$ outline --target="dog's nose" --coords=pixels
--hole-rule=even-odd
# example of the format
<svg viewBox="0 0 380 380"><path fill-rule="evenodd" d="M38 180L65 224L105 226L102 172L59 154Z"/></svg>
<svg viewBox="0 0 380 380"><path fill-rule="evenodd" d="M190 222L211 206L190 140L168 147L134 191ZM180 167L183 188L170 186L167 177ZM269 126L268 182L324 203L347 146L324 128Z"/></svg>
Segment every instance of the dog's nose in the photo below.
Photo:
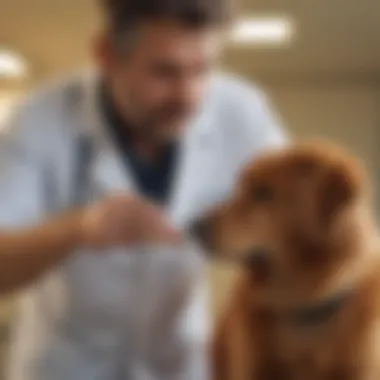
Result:
<svg viewBox="0 0 380 380"><path fill-rule="evenodd" d="M268 249L264 247L259 247L250 251L244 259L244 263L243 264L251 269L255 275L256 278L261 281L264 281L268 279L271 273L271 255Z"/></svg>
<svg viewBox="0 0 380 380"><path fill-rule="evenodd" d="M190 226L190 234L200 243L205 246L208 246L209 234L209 224L207 220L208 219L200 219L196 221Z"/></svg>

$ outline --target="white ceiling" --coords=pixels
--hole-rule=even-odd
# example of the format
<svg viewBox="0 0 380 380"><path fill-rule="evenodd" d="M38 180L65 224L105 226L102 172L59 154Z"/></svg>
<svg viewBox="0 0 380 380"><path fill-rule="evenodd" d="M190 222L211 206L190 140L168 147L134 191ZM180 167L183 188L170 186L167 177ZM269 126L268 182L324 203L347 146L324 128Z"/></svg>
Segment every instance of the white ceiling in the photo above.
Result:
<svg viewBox="0 0 380 380"><path fill-rule="evenodd" d="M242 71L269 77L280 77L310 75L362 75L369 76L380 73L380 0L245 0L240 12L248 15L256 12L269 13L284 13L294 18L298 32L296 40L290 48L272 49L235 48L228 52L226 59L227 65ZM0 0L0 46L5 46L20 52L31 62L34 74L37 78L71 68L88 60L88 45L97 22L96 0Z"/></svg>

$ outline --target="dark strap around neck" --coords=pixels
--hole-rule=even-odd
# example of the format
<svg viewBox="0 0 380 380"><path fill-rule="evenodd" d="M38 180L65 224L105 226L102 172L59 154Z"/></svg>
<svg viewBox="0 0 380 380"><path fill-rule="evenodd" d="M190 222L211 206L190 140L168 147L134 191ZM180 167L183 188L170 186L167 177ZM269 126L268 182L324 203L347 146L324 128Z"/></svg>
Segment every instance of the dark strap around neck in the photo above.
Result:
<svg viewBox="0 0 380 380"><path fill-rule="evenodd" d="M339 293L326 300L322 301L318 304L307 307L301 308L297 310L291 312L288 316L290 321L293 325L301 327L305 327L314 326L320 323L322 323L331 318L337 313L352 296L352 290L348 290Z"/></svg>

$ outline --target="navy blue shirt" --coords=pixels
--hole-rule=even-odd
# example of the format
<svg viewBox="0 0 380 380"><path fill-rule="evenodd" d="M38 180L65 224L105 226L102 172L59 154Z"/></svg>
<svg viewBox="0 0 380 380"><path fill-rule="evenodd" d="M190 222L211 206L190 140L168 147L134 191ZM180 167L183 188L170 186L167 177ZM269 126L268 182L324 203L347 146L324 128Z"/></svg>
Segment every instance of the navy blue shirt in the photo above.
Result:
<svg viewBox="0 0 380 380"><path fill-rule="evenodd" d="M169 198L175 171L178 154L178 143L173 142L167 144L161 148L157 157L153 160L148 160L140 155L134 147L133 141L131 137L131 128L125 120L119 113L114 106L112 100L103 87L101 94L101 105L114 142L123 158L126 169L132 172L132 176L140 194L141 194L154 201L162 204L167 202Z"/></svg>

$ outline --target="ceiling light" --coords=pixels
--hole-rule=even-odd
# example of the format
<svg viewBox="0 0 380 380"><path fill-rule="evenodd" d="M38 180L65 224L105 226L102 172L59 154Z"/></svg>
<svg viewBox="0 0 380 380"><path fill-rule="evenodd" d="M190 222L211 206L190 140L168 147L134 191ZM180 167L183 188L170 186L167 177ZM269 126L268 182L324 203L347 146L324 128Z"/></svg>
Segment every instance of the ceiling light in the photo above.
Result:
<svg viewBox="0 0 380 380"><path fill-rule="evenodd" d="M4 50L0 49L0 78L21 78L26 76L27 72L27 67L25 62L23 58L17 54L13 52L8 50Z"/></svg>
<svg viewBox="0 0 380 380"><path fill-rule="evenodd" d="M232 31L231 36L231 42L239 44L268 45L281 45L288 44L292 39L294 35L294 24L288 17L254 17L250 18L244 18L237 22Z"/></svg>

